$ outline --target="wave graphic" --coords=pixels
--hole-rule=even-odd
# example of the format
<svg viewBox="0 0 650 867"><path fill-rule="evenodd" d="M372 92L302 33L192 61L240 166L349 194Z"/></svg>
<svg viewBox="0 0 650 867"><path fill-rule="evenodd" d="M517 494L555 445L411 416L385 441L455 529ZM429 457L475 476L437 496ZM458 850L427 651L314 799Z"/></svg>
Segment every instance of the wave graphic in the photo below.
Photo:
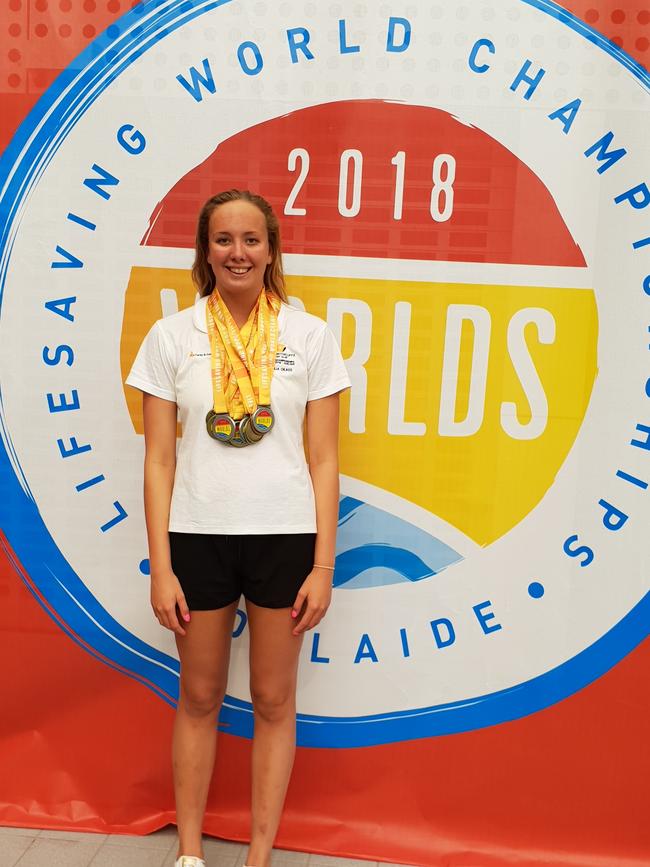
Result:
<svg viewBox="0 0 650 867"><path fill-rule="evenodd" d="M405 582L414 582L430 578L445 568L464 559L459 553L444 542L402 519L356 498L345 496L340 499L334 582L334 586L346 589L356 589L376 587Z"/></svg>

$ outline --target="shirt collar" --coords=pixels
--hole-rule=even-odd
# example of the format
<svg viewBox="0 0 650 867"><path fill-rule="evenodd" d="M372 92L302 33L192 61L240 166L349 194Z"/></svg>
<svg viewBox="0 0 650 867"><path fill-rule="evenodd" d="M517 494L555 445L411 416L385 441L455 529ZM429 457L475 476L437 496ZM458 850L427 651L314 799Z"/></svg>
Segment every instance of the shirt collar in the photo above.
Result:
<svg viewBox="0 0 650 867"><path fill-rule="evenodd" d="M196 299L193 310L193 323L196 328L202 332L207 333L206 309L208 296L203 296Z"/></svg>

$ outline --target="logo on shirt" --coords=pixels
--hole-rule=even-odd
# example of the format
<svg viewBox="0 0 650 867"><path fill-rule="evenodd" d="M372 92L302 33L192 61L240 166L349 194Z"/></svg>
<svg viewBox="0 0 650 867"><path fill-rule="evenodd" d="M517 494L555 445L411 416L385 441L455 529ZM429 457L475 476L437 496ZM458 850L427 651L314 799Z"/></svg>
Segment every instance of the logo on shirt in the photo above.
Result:
<svg viewBox="0 0 650 867"><path fill-rule="evenodd" d="M278 346L275 362L274 371L281 374L294 373L296 364L296 354L288 349L284 346Z"/></svg>
<svg viewBox="0 0 650 867"><path fill-rule="evenodd" d="M270 200L281 222L288 291L293 303L326 320L340 342L353 385L341 400L341 486L334 600L327 618L303 643L305 677L299 696L299 743L357 746L473 729L529 714L575 692L625 656L648 632L648 580L643 568L649 512L650 450L648 189L636 124L648 91L648 74L611 43L553 4L507 0L486 25L487 4L445 5L436 19L423 1L404 8L373 4L298 19L272 4L255 7L257 30L246 30L243 2L167 3L164 17L149 3L132 10L97 40L36 107L7 152L0 353L24 374L2 382L2 525L35 590L98 655L130 672L170 703L178 696L178 665L173 640L151 616L141 486L143 444L140 394L122 385L140 343L154 321L194 303L190 273L196 212L209 195L232 186L257 190ZM235 632L231 678L222 718L235 733L251 734L244 612ZM276 374L291 374L296 356L285 346L276 357Z"/></svg>

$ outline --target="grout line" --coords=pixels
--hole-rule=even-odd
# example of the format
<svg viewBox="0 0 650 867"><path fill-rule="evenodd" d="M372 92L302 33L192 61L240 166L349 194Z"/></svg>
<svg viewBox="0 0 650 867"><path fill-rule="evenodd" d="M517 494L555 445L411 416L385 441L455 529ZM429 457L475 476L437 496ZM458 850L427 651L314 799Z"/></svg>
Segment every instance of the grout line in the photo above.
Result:
<svg viewBox="0 0 650 867"><path fill-rule="evenodd" d="M104 847L108 839L110 839L108 836L102 843L95 853L93 855L90 860L86 866L87 867L91 867L92 863L94 862L96 857L99 853Z"/></svg>
<svg viewBox="0 0 650 867"><path fill-rule="evenodd" d="M36 840L36 836L34 836L30 844L24 852L19 856L18 860L14 863L13 867L18 867L19 863L28 853L32 848Z"/></svg>

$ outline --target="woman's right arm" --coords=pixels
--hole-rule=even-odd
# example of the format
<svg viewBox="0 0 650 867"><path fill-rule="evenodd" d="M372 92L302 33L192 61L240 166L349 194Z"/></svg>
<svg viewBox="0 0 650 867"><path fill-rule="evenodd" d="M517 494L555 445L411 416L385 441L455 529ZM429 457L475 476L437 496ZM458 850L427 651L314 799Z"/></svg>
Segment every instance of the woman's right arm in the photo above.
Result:
<svg viewBox="0 0 650 867"><path fill-rule="evenodd" d="M183 620L189 621L190 615L180 584L172 570L168 530L170 509L176 463L177 404L144 392L143 400L144 432L145 436L144 501L150 564L151 586L151 603L157 618L162 625L180 635L186 634L178 619L176 609L177 604Z"/></svg>

